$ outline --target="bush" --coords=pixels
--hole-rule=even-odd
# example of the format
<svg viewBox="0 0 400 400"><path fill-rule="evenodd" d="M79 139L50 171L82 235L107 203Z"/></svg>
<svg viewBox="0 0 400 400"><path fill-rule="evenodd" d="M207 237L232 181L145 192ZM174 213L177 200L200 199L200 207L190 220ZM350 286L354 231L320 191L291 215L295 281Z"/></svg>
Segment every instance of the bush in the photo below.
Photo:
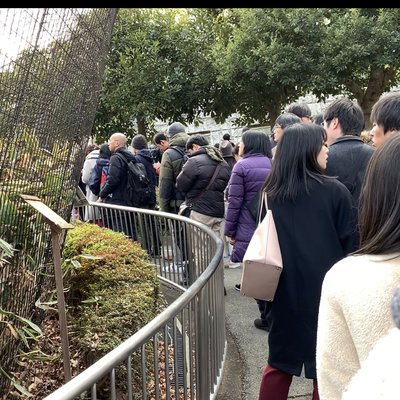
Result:
<svg viewBox="0 0 400 400"><path fill-rule="evenodd" d="M90 350L89 361L93 362L111 350L153 319L160 312L160 308L164 303L160 293L159 281L154 267L149 263L146 251L142 249L138 243L126 238L122 233L117 233L90 223L78 223L68 233L63 254L64 283L67 288L66 303L71 307L69 311L69 322L72 326L73 336L81 348Z"/></svg>

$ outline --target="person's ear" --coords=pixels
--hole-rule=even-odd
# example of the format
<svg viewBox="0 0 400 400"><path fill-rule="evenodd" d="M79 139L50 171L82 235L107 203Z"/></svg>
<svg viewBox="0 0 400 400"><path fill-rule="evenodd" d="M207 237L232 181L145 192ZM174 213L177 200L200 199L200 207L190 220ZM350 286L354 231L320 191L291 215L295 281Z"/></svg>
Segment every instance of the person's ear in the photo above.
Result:
<svg viewBox="0 0 400 400"><path fill-rule="evenodd" d="M337 117L335 117L331 120L332 128L337 128L339 125L339 121Z"/></svg>

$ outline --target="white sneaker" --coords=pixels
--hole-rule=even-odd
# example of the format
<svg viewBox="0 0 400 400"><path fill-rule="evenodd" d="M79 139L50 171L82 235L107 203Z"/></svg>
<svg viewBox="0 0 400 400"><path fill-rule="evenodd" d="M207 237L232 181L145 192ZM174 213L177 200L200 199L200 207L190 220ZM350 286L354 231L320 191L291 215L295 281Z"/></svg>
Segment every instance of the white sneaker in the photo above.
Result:
<svg viewBox="0 0 400 400"><path fill-rule="evenodd" d="M232 269L237 268L241 266L241 263L239 263L229 262L228 267L228 268Z"/></svg>

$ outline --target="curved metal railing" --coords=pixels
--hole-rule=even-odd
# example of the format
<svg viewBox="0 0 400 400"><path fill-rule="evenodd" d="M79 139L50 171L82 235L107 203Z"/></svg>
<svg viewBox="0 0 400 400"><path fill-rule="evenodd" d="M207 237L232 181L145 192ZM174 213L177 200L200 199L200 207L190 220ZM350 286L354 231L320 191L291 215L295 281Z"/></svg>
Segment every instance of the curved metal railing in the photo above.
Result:
<svg viewBox="0 0 400 400"><path fill-rule="evenodd" d="M147 399L214 399L222 376L226 351L223 269L223 242L211 229L200 223L177 215L150 210L94 203L86 211L94 212L97 219L110 228L121 231L139 241L149 254L149 259L157 269L166 297L171 303L162 313L120 345L63 386L44 399L71 399L85 394L92 399L102 398Z"/></svg>

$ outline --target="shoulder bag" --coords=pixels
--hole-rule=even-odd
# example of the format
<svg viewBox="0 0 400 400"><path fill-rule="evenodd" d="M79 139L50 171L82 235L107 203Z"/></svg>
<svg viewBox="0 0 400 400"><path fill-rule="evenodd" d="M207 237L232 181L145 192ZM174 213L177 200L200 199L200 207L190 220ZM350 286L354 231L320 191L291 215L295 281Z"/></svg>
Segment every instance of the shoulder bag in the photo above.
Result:
<svg viewBox="0 0 400 400"><path fill-rule="evenodd" d="M240 293L245 296L262 300L273 301L283 267L281 254L278 237L272 213L267 204L267 194L263 191L258 214L258 225L249 243L243 259L243 267ZM264 204L265 202L266 213L261 222L261 216Z"/></svg>
<svg viewBox="0 0 400 400"><path fill-rule="evenodd" d="M221 167L221 163L218 163L210 180L206 187L193 199L192 199L190 203L185 200L180 206L179 209L178 214L182 216L189 217L192 209L193 205L208 189L211 185L215 179Z"/></svg>

